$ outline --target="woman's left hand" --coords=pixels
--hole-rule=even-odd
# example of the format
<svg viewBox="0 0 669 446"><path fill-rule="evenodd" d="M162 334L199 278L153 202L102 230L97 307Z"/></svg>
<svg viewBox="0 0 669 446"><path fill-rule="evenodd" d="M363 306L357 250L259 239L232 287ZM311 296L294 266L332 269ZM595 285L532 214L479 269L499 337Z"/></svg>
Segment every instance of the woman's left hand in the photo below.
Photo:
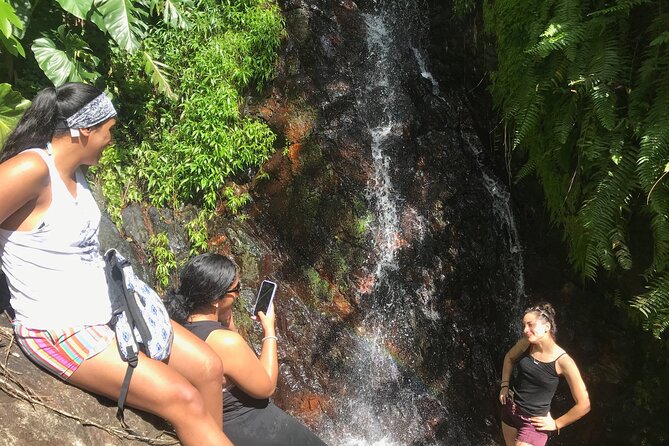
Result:
<svg viewBox="0 0 669 446"><path fill-rule="evenodd" d="M546 431L553 431L557 430L557 426L556 422L548 412L548 415L544 417L531 417L530 420L532 424L537 430Z"/></svg>

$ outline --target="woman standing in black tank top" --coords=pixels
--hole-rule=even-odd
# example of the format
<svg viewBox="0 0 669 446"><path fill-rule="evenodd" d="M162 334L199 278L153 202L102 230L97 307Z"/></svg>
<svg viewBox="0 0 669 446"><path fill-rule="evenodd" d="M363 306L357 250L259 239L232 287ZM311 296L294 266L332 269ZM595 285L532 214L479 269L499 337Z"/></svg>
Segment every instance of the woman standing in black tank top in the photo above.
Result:
<svg viewBox="0 0 669 446"><path fill-rule="evenodd" d="M499 399L502 406L502 429L506 446L545 446L548 437L547 432L558 431L579 419L590 411L590 403L588 393L577 366L573 360L555 341L556 326L555 321L555 311L549 303L541 303L526 310L523 319L523 336L507 353L504 359ZM570 388L575 404L568 412L557 418L553 418L550 413L550 406L558 384L559 376L564 376ZM511 373L515 363L517 370L516 378L510 383Z"/></svg>
<svg viewBox="0 0 669 446"><path fill-rule="evenodd" d="M273 404L269 399L276 387L278 375L277 340L275 329L275 318L272 304L266 314L259 312L258 319L263 329L262 349L259 358L236 330L232 316L232 307L241 290L237 265L226 256L211 253L197 256L187 262L182 271L178 288L169 291L165 303L171 317L208 344L220 357L226 359L224 373L227 383L223 390L223 431L236 446L325 446L324 442L297 420Z"/></svg>

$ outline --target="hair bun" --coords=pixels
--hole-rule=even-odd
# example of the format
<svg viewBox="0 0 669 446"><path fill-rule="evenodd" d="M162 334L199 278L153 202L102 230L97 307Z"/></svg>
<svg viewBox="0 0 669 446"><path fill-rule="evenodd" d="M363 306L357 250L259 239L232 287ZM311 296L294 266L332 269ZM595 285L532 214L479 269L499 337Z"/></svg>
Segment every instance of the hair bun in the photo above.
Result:
<svg viewBox="0 0 669 446"><path fill-rule="evenodd" d="M174 289L169 289L166 294L163 300L168 313L172 319L181 324L183 324L187 320L191 313L192 309L190 303L184 296L178 293Z"/></svg>

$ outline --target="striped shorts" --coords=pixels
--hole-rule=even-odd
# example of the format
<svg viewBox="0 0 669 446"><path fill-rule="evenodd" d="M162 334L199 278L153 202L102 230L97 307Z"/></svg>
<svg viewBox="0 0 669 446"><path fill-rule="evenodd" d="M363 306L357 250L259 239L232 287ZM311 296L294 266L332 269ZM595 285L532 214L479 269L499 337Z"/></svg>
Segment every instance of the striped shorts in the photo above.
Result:
<svg viewBox="0 0 669 446"><path fill-rule="evenodd" d="M21 349L32 361L63 380L67 380L77 369L83 361L92 357L103 351L115 338L114 331L107 325L100 325L86 326L74 329L51 330L33 329L25 327L15 321L14 326L15 338Z"/></svg>

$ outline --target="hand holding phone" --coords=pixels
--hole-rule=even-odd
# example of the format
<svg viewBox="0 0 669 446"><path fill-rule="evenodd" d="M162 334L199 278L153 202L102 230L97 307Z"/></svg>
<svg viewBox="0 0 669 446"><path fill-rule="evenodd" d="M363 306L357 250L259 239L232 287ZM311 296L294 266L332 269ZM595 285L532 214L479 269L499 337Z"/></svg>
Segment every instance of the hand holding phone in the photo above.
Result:
<svg viewBox="0 0 669 446"><path fill-rule="evenodd" d="M259 312L263 312L266 316L273 301L277 288L277 284L271 281L267 280L263 280L259 289L256 301L252 312L253 316L257 317Z"/></svg>

